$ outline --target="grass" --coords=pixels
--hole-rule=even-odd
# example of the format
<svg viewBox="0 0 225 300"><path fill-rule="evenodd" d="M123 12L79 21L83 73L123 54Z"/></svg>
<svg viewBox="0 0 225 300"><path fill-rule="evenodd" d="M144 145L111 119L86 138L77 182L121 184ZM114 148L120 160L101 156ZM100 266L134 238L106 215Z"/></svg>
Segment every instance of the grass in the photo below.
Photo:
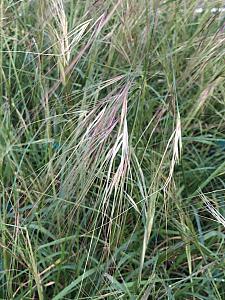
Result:
<svg viewBox="0 0 225 300"><path fill-rule="evenodd" d="M225 223L224 218L225 172L225 155L224 16L223 12L212 13L211 8L222 7L222 1L207 4L210 8L198 14L194 13L198 1L131 1L127 0L87 1L40 0L24 1L2 0L0 6L1 21L0 26L0 194L0 299L131 299L135 300L162 299L196 299L206 300L225 299Z"/></svg>

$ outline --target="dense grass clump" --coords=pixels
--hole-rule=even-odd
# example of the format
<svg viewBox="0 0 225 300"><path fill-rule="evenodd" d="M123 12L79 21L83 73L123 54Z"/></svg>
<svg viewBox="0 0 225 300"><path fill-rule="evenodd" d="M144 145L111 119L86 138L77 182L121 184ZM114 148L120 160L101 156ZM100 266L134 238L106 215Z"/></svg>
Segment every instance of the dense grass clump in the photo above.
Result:
<svg viewBox="0 0 225 300"><path fill-rule="evenodd" d="M137 300L182 299L225 300L225 211L224 207L225 185L225 104L224 66L225 42L224 15L222 10L211 11L213 7L222 7L223 1L207 2L203 11L196 13L199 1L189 0L181 1L109 0L105 1L57 0L1 0L0 5L0 193L0 299L130 299Z"/></svg>

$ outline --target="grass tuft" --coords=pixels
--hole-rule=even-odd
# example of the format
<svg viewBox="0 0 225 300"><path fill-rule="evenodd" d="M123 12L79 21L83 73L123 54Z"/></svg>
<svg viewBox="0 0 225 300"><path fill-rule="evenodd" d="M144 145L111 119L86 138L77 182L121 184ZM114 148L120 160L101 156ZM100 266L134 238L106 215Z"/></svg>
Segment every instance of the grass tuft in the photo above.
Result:
<svg viewBox="0 0 225 300"><path fill-rule="evenodd" d="M223 1L209 1L202 7L198 0L178 1L150 1L108 0L86 1L40 0L24 1L2 0L0 4L0 230L0 299L131 299L135 300L186 299L225 299L224 229L225 161L225 131L224 44L225 38Z"/></svg>

